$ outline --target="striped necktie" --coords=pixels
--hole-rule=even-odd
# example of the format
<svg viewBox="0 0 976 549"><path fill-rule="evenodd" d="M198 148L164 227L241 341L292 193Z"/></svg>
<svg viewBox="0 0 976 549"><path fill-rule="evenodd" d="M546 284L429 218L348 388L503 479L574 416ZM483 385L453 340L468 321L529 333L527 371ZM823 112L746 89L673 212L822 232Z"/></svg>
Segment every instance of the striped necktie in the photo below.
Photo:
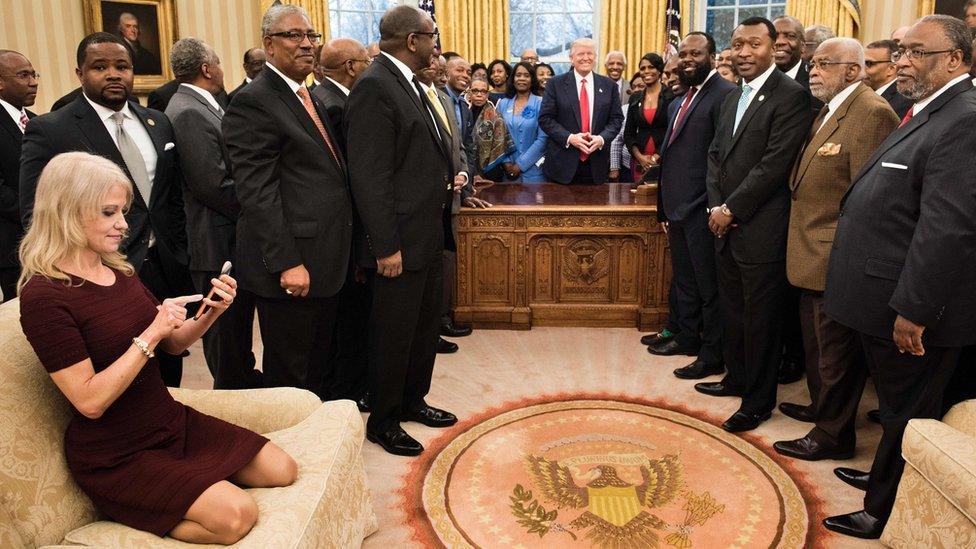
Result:
<svg viewBox="0 0 976 549"><path fill-rule="evenodd" d="M325 127L316 110L306 87L302 85L296 92L300 98L304 107L312 119L313 122L321 134L333 158L342 171L342 165L339 159L336 151Z"/></svg>

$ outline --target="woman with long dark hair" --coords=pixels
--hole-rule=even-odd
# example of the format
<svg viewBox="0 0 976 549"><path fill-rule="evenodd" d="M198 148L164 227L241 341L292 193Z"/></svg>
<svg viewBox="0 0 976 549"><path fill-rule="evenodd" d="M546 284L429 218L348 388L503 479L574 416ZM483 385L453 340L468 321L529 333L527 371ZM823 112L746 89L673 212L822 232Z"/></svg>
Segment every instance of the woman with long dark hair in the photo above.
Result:
<svg viewBox="0 0 976 549"><path fill-rule="evenodd" d="M509 63L501 59L496 59L489 63L487 68L489 80L491 87L489 98L496 105L498 100L505 97L507 91L507 85L512 69Z"/></svg>
<svg viewBox="0 0 976 549"><path fill-rule="evenodd" d="M668 123L668 106L674 97L670 89L662 85L661 78L664 67L664 60L656 53L647 53L640 59L639 70L646 87L643 92L633 94L629 102L624 134L625 145L632 156L632 166L635 181L639 181L646 170L659 161L659 153Z"/></svg>

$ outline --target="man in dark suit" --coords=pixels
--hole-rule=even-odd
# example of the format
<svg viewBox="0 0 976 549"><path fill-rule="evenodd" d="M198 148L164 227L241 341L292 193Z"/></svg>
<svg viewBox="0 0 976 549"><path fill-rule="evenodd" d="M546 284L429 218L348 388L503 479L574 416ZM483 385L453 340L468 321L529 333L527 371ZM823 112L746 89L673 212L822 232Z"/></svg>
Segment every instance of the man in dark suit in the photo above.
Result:
<svg viewBox="0 0 976 549"><path fill-rule="evenodd" d="M728 373L722 382L696 384L696 390L714 396L737 395L742 397L741 408L722 425L730 432L752 430L768 417L775 403L778 370L782 357L781 331L782 304L786 294L785 251L789 206L788 178L795 156L810 126L810 108L807 91L773 65L773 43L776 37L775 26L765 18L747 18L732 32L733 58L743 79L742 91L728 94L722 106L721 117L710 150L707 176L709 227L716 236L718 278L725 330L723 336L724 357Z"/></svg>
<svg viewBox="0 0 976 549"><path fill-rule="evenodd" d="M868 478L863 510L823 520L829 530L864 538L879 538L891 511L904 464L900 449L906 424L911 418L940 418L944 393L963 346L976 344L976 257L971 253L976 245L976 195L973 191L972 175L976 170L976 132L976 92L968 74L972 61L971 35L963 22L947 15L922 17L905 35L896 54L899 91L915 103L899 126L870 156L841 201L836 237L829 259L824 310L830 318L858 332L878 395L883 432Z"/></svg>
<svg viewBox="0 0 976 549"><path fill-rule="evenodd" d="M166 83L148 94L147 103L150 109L157 110L161 112L165 112L170 101L180 87L180 82L178 78ZM222 89L215 94L215 98L222 109L225 109L229 103L227 92Z"/></svg>
<svg viewBox="0 0 976 549"><path fill-rule="evenodd" d="M38 76L29 60L20 53L9 50L0 50L0 104L5 112L0 112L0 195L0 302L16 298L16 283L20 274L18 255L18 246L23 233L20 215L19 188L20 157L23 134L29 120L37 116L25 108L34 104L38 87Z"/></svg>
<svg viewBox="0 0 976 549"><path fill-rule="evenodd" d="M679 327L676 343L682 347L699 349L698 358L690 364L674 371L677 377L685 379L700 379L710 375L721 374L724 370L721 341L722 323L716 276L714 235L710 232L705 208L707 203L706 174L709 147L712 142L726 95L736 89L735 85L721 78L714 69L712 60L715 52L715 41L706 33L694 32L687 35L679 45L677 75L688 90L681 100L672 101L669 107L667 132L662 141L658 216L668 236L672 259L675 314Z"/></svg>
<svg viewBox="0 0 976 549"><path fill-rule="evenodd" d="M551 79L545 89L539 116L539 124L548 136L543 171L550 180L564 184L603 184L609 177L611 143L620 131L623 121L618 88L609 78L592 72L596 57L595 44L592 39L582 38L573 42L570 53L573 70Z"/></svg>
<svg viewBox="0 0 976 549"><path fill-rule="evenodd" d="M320 53L320 63L322 78L319 85L311 93L319 99L325 108L333 126L344 136L343 112L352 86L367 67L371 64L372 60L368 55L364 46L356 40L349 38L337 38L322 46ZM345 150L344 137L340 142L340 146Z"/></svg>
<svg viewBox="0 0 976 549"><path fill-rule="evenodd" d="M879 95L886 100L895 112L899 119L904 117L913 102L899 93L896 85L897 69L896 63L892 62L892 54L898 51L898 44L891 40L881 40L868 44L865 48L865 82Z"/></svg>
<svg viewBox="0 0 976 549"><path fill-rule="evenodd" d="M161 63L158 56L145 48L139 41L140 31L138 19L132 14L128 12L120 14L118 25L118 34L122 44L128 51L132 60L134 74L141 75L157 75L162 73Z"/></svg>
<svg viewBox="0 0 976 549"><path fill-rule="evenodd" d="M178 162L172 127L163 113L145 108L126 100L133 90L133 71L128 51L117 36L107 33L95 33L83 38L78 47L76 72L84 91L70 105L31 121L24 135L20 176L21 217L25 228L30 220L38 177L50 159L63 152L83 151L109 158L125 171L133 183L134 197L126 218L129 228L128 235L122 245L124 252L146 286L158 300L193 293L188 267L187 240ZM157 351L164 381L170 386L178 386L182 375L182 359Z"/></svg>
<svg viewBox="0 0 976 549"><path fill-rule="evenodd" d="M198 293L206 294L212 286L211 279L218 277L223 263L233 259L237 217L240 211L227 151L221 132L222 109L215 97L223 88L223 73L219 58L210 46L197 39L185 38L174 44L170 56L172 68L181 85L169 103L166 114L172 122L184 184L183 191L189 244L191 277ZM260 372L254 370L255 358L251 351L254 310L254 296L240 288L233 307L227 310L203 337L204 355L213 378L215 389L241 389L261 386Z"/></svg>
<svg viewBox="0 0 976 549"><path fill-rule="evenodd" d="M425 397L430 389L441 308L443 276L442 254L445 241L443 217L458 179L452 154L452 137L413 74L430 65L438 30L427 14L411 6L402 5L389 9L380 20L381 53L358 81L349 98L346 114L351 186L373 257L372 266L378 270L373 282L373 303L369 329L370 397L371 414L367 426L367 439L398 455L419 455L424 447L401 428L400 421L417 421L432 427L446 427L458 421L454 415L426 404Z"/></svg>
<svg viewBox="0 0 976 549"><path fill-rule="evenodd" d="M448 81L445 91L451 101L453 111L458 124L463 146L466 156L466 163L472 178L480 174L477 168L477 151L473 141L473 131L475 118L468 103L462 97L466 92L471 83L471 65L467 60L458 55L447 60L447 71Z"/></svg>
<svg viewBox="0 0 976 549"><path fill-rule="evenodd" d="M265 51L261 48L251 48L244 53L243 61L243 65L245 72L245 79L239 86L227 94L227 105L229 105L235 95L261 73L265 66L266 60L266 56Z"/></svg>
<svg viewBox="0 0 976 549"><path fill-rule="evenodd" d="M294 386L318 391L327 370L338 301L336 297L346 278L351 244L352 208L347 186L345 162L325 110L303 84L312 69L315 47L321 36L312 27L307 12L298 6L274 5L265 13L261 28L268 66L253 82L239 92L223 118L222 127L231 162L241 213L237 224L236 263L240 287L256 295L255 299L264 348L263 369L266 386Z"/></svg>

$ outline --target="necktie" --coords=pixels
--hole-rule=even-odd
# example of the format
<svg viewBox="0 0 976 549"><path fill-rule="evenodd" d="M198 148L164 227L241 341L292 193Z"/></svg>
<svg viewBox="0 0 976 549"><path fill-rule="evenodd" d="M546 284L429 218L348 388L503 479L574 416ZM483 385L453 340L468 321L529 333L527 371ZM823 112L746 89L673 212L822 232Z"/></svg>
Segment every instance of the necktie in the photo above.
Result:
<svg viewBox="0 0 976 549"><path fill-rule="evenodd" d="M808 142L812 140L819 131L822 126L826 120L826 118L829 113L829 108L826 104L820 111L812 126L807 139Z"/></svg>
<svg viewBox="0 0 976 549"><path fill-rule="evenodd" d="M749 104L749 98L753 89L746 83L743 87L741 95L737 105L733 130L733 135L734 135L743 116Z"/></svg>
<svg viewBox="0 0 976 549"><path fill-rule="evenodd" d="M677 114L674 126L672 129L670 138L668 142L669 146L674 139L675 139L677 131L693 98L697 91L697 87L691 87L686 94Z"/></svg>
<svg viewBox="0 0 976 549"><path fill-rule="evenodd" d="M296 93L300 98L304 106L323 138L333 158L338 166L342 169L342 165L339 160L338 156L330 138L313 104L309 94L305 86L301 86Z"/></svg>
<svg viewBox="0 0 976 549"><path fill-rule="evenodd" d="M19 118L21 132L24 132L27 124L29 120L25 111L22 108L20 115L20 120Z"/></svg>
<svg viewBox="0 0 976 549"><path fill-rule="evenodd" d="M914 106L913 105L906 113L906 114L900 123L899 128L905 126L913 117Z"/></svg>
<svg viewBox="0 0 976 549"><path fill-rule="evenodd" d="M430 101L432 106L440 119L444 127L449 135L452 135L451 124L449 124L447 116L442 104L433 88L427 88L426 94Z"/></svg>
<svg viewBox="0 0 976 549"><path fill-rule="evenodd" d="M122 156L133 182L148 208L151 195L152 183L149 178L145 160L137 145L126 132L123 125L125 115L121 112L116 112L111 115L117 125L116 134L117 146Z"/></svg>
<svg viewBox="0 0 976 549"><path fill-rule="evenodd" d="M586 79L582 79L579 96L581 123L581 132L587 134L590 132L590 119L588 93L586 87ZM580 154L580 160L585 162L588 158L589 154L582 152Z"/></svg>

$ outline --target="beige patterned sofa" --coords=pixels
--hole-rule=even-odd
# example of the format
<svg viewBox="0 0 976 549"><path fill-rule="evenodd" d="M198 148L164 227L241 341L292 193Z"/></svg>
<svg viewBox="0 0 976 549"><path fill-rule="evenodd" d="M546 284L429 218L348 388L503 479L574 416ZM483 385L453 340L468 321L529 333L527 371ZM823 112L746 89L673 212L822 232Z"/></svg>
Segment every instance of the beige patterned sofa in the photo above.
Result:
<svg viewBox="0 0 976 549"><path fill-rule="evenodd" d="M976 399L955 405L941 421L929 419L917 419L909 421L902 443L902 452L907 464L899 485L894 509L880 540L889 547L912 549L921 547L968 548L976 547Z"/></svg>
<svg viewBox="0 0 976 549"><path fill-rule="evenodd" d="M294 457L300 466L299 481L286 488L249 490L259 504L259 523L234 547L263 548L358 547L377 527L361 451L364 434L363 420L352 401L320 402L314 394L298 389L278 388L246 391L208 391L172 390L176 398L198 410L265 434ZM63 456L63 434L70 417L70 406L44 371L22 333L19 322L19 299L0 306L0 547L11 548L63 545L109 547L194 547L168 538L162 538L100 519L88 499L72 481Z"/></svg>

